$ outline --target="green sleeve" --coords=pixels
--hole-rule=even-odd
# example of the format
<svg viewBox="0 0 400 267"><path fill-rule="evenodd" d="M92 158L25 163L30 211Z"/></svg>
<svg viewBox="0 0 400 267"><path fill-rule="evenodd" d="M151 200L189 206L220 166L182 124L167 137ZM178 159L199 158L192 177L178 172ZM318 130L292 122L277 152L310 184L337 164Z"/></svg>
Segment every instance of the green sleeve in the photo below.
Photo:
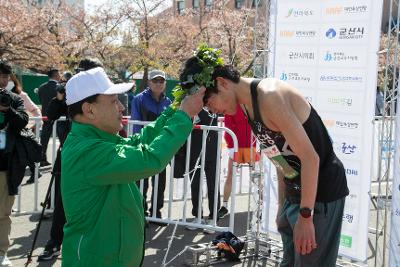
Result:
<svg viewBox="0 0 400 267"><path fill-rule="evenodd" d="M173 115L177 112L182 113L188 117L189 118L184 112L180 111L176 111L170 107L163 111L160 115L154 122L150 123L142 128L140 134L135 134L129 137L128 140L128 144L135 146L135 145L142 144L149 144L158 136L168 120Z"/></svg>
<svg viewBox="0 0 400 267"><path fill-rule="evenodd" d="M170 161L173 156L184 143L192 130L192 123L189 117L183 111L178 111L169 116L167 111L161 118L141 133L141 142L131 140L117 145L112 143L99 141L90 145L85 156L85 171L88 178L88 182L92 184L102 185L124 183L134 181L154 175L162 171Z"/></svg>

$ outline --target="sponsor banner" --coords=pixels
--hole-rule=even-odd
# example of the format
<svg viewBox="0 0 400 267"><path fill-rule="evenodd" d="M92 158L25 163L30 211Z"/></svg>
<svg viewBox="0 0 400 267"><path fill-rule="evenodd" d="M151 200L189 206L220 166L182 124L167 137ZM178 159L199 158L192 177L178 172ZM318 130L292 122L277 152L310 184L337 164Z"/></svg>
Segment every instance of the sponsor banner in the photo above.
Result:
<svg viewBox="0 0 400 267"><path fill-rule="evenodd" d="M276 44L284 44L301 45L308 44L315 45L315 43L319 42L319 36L321 31L320 26L316 24L308 25L292 25L282 24L278 23L277 26L276 35L278 39L276 39Z"/></svg>
<svg viewBox="0 0 400 267"><path fill-rule="evenodd" d="M397 267L400 266L400 118L398 114L396 117L396 127L395 148L394 171L394 175L392 187L392 209L391 222L390 243L389 262L389 266L393 266ZM397 108L400 108L400 101L397 101Z"/></svg>
<svg viewBox="0 0 400 267"><path fill-rule="evenodd" d="M354 137L350 138L350 137L335 136L332 144L334 150L336 154L341 160L345 160L347 163L347 160L359 160L361 156L361 150L362 150L361 146L360 139Z"/></svg>
<svg viewBox="0 0 400 267"><path fill-rule="evenodd" d="M313 48L309 46L299 46L295 47L287 45L281 45L276 48L276 54L280 59L281 64L294 66L295 65L303 65L312 66L316 65L319 56L317 48Z"/></svg>
<svg viewBox="0 0 400 267"><path fill-rule="evenodd" d="M275 67L275 71L276 77L283 81L287 82L296 87L311 88L309 87L316 88L317 84L316 75L317 70L314 68L301 68L292 66L284 65L276 65Z"/></svg>
<svg viewBox="0 0 400 267"><path fill-rule="evenodd" d="M339 135L344 136L361 136L363 133L362 122L359 116L353 115L349 115L329 113L319 112L320 116L323 118L323 122L328 131L331 136L335 136Z"/></svg>
<svg viewBox="0 0 400 267"><path fill-rule="evenodd" d="M274 25L269 41L274 49L270 53L270 68L273 76L294 86L307 98L321 116L332 140L334 150L343 163L349 185L350 193L346 200L339 254L363 262L367 260L370 179L372 175L373 133L373 123L377 77L377 53L379 49L380 26L383 0L335 0L327 1L305 0L273 0L270 5L274 7L270 25ZM270 190L269 198L265 204L272 210L277 203L271 190L277 191L277 185L271 182L266 190ZM266 216L269 231L275 231L275 223L276 209ZM272 169L266 179L275 177ZM400 225L391 229L400 229ZM400 244L397 238L396 245ZM399 215L400 207L397 207Z"/></svg>
<svg viewBox="0 0 400 267"><path fill-rule="evenodd" d="M325 47L321 47L319 51L319 56L318 58L319 66L323 67L348 68L361 68L365 67L367 60L366 56L367 54L367 46L347 47L348 46L336 47L327 46Z"/></svg>
<svg viewBox="0 0 400 267"><path fill-rule="evenodd" d="M352 23L337 23L323 24L320 29L321 30L320 35L322 38L320 39L321 43L329 45L335 45L333 46L342 45L346 45L350 44L355 45L364 45L364 46L368 45L368 41L370 40L368 30L369 32L369 22L354 22Z"/></svg>
<svg viewBox="0 0 400 267"><path fill-rule="evenodd" d="M366 84L366 76L365 69L338 69L340 68L334 69L329 68L323 69L321 68L318 75L318 88L324 89L328 89L333 88L340 89L348 91L351 89L351 91L361 91L365 90Z"/></svg>
<svg viewBox="0 0 400 267"><path fill-rule="evenodd" d="M371 15L371 5L370 1L352 1L344 0L342 1L322 1L321 4L322 8L321 15L322 21L330 21L328 22L337 21L348 21L346 20L356 21L360 20L364 21L368 21Z"/></svg>
<svg viewBox="0 0 400 267"><path fill-rule="evenodd" d="M322 90L317 93L318 111L324 112L328 111L332 111L344 114L353 115L360 115L363 113L364 101L364 95L362 92L356 93L358 92L348 91L344 92L331 90Z"/></svg>
<svg viewBox="0 0 400 267"><path fill-rule="evenodd" d="M316 3L293 2L291 3L280 4L277 15L278 20L282 23L299 23L312 22L316 23L320 21L321 14L320 12L321 10L318 1L316 5Z"/></svg>

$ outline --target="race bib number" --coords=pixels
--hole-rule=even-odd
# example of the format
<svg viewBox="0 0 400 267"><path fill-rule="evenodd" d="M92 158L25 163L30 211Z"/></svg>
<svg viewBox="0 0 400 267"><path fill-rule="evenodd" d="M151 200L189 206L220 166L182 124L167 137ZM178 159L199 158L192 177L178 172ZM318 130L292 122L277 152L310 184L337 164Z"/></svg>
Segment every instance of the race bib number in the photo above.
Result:
<svg viewBox="0 0 400 267"><path fill-rule="evenodd" d="M6 143L6 132L3 130L1 130L0 133L0 150L1 150L5 149Z"/></svg>
<svg viewBox="0 0 400 267"><path fill-rule="evenodd" d="M277 168L283 173L284 177L289 178L287 179L292 179L298 176L299 174L296 170L292 168L286 160L281 154L279 150L276 145L274 145L263 149L262 151L271 161L275 166Z"/></svg>

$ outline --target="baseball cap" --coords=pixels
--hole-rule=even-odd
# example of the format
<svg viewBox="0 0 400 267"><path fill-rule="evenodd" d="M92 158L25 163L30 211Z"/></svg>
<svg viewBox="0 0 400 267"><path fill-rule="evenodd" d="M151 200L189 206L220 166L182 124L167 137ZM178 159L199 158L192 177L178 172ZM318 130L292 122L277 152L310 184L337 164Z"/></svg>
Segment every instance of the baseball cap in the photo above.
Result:
<svg viewBox="0 0 400 267"><path fill-rule="evenodd" d="M155 78L160 77L164 79L165 81L166 77L165 72L164 72L160 70L153 70L149 72L149 80L151 80Z"/></svg>
<svg viewBox="0 0 400 267"><path fill-rule="evenodd" d="M66 100L67 106L78 102L88 97L98 94L109 95L123 93L132 89L133 83L124 83L116 84L112 83L105 72L103 68L99 67L85 71L82 71L75 75L67 82L66 87Z"/></svg>

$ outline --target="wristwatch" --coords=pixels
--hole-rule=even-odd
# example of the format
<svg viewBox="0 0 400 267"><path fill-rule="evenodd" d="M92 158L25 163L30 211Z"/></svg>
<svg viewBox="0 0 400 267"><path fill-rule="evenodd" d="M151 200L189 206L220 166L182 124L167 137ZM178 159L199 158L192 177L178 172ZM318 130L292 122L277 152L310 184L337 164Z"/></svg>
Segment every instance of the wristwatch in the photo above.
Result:
<svg viewBox="0 0 400 267"><path fill-rule="evenodd" d="M308 218L312 216L314 212L314 210L307 207L302 207L299 212L302 217L304 218Z"/></svg>

